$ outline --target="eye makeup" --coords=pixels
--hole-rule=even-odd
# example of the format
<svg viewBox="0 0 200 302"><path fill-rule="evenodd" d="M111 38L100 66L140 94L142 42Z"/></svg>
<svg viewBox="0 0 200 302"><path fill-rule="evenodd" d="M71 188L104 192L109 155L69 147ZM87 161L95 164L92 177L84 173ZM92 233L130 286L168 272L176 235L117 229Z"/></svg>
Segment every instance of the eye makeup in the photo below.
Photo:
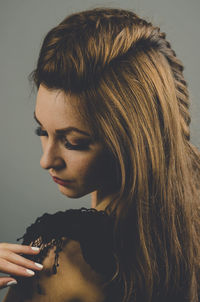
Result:
<svg viewBox="0 0 200 302"><path fill-rule="evenodd" d="M71 144L66 138L66 137L60 135L61 140L64 142L65 149L66 148L70 150L89 150L90 140L86 139L88 140L80 140L79 138L80 143L76 144ZM34 131L37 136L44 136L48 137L48 133L39 126L34 130L36 131Z"/></svg>

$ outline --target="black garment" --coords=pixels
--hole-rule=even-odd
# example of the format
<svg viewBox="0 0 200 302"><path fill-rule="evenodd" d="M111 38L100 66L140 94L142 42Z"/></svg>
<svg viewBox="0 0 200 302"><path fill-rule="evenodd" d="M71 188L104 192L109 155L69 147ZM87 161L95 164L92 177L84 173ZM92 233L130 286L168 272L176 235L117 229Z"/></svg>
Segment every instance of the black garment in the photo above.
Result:
<svg viewBox="0 0 200 302"><path fill-rule="evenodd" d="M54 266L52 268L52 273L56 274L59 264L59 253L62 249L63 243L63 237L74 240L79 241L83 256L85 260L95 271L103 276L106 280L110 280L115 270L115 263L113 253L113 219L104 211L98 211L92 208L88 209L83 207L80 209L72 209L64 211L60 211L54 214L46 214L36 219L35 223L31 225L26 229L26 233L22 237L16 240L24 239L23 240L22 244L40 247L42 251L37 255L23 255L23 256L36 262L42 263L49 249L56 245ZM20 277L18 278L18 284L27 299L31 291L29 289L29 280ZM38 282L38 293L42 293L40 287Z"/></svg>

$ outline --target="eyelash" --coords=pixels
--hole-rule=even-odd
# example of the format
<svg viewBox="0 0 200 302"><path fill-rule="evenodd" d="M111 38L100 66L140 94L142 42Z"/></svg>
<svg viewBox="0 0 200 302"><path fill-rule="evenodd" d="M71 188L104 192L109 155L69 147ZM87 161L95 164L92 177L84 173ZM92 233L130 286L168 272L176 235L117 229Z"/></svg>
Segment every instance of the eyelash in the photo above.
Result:
<svg viewBox="0 0 200 302"><path fill-rule="evenodd" d="M86 142L79 144L74 145L69 143L69 141L65 138L64 137L65 143L65 148L69 149L70 150L85 150L89 149L88 147L88 143ZM40 125L39 127L36 128L35 131L34 131L37 136L48 136L47 132L41 129Z"/></svg>

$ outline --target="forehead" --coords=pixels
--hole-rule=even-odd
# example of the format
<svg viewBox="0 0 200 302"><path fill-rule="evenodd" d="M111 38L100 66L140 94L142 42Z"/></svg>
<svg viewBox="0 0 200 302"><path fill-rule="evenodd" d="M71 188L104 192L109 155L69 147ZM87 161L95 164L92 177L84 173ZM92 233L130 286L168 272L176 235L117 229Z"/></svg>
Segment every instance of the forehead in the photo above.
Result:
<svg viewBox="0 0 200 302"><path fill-rule="evenodd" d="M42 85L40 85L36 99L35 114L42 124L51 122L52 127L55 126L55 128L60 128L69 126L73 126L78 127L89 132L88 126L86 122L81 115L78 109L79 101L75 96L71 95L66 95L63 91L59 90L51 90Z"/></svg>

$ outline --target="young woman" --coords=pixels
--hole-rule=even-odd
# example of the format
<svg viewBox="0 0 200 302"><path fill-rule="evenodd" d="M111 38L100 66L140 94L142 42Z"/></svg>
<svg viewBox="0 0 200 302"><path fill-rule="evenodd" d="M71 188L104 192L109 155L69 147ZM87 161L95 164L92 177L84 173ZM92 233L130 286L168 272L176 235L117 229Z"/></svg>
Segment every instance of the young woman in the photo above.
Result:
<svg viewBox="0 0 200 302"><path fill-rule="evenodd" d="M138 302L199 301L200 257L200 222L199 218L200 194L200 151L190 143L190 123L189 106L190 102L186 83L183 76L183 66L160 29L142 19L132 11L107 8L99 8L70 15L46 35L40 53L37 66L31 76L38 90L34 116L39 125L35 133L41 137L43 153L40 163L42 167L48 171L58 185L61 193L71 198L78 198L92 192L92 209L68 210L64 212L58 212L53 215L45 214L27 229L23 237L23 245L0 243L0 271L12 275L1 279L2 288L8 281L17 280L18 283L9 290L3 302L18 301L79 301ZM30 248L39 246L39 252ZM36 263L43 264L43 269Z"/></svg>

